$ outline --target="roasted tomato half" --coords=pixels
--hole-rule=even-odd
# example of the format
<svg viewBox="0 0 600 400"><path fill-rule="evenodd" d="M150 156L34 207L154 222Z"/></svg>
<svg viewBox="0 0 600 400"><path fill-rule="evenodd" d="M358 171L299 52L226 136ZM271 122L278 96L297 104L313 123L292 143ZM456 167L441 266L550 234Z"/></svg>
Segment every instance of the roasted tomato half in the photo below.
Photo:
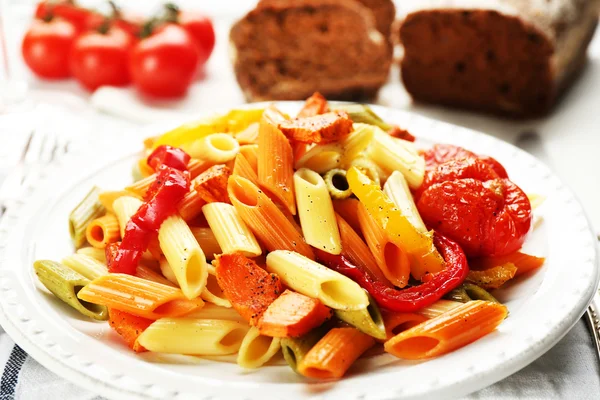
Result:
<svg viewBox="0 0 600 400"><path fill-rule="evenodd" d="M427 150L424 154L427 169L434 169L438 165L454 159L471 158L478 158L486 163L502 178L508 178L508 175L504 167L494 158L487 156L478 155L470 151L458 146L447 144L436 144L431 149Z"/></svg>

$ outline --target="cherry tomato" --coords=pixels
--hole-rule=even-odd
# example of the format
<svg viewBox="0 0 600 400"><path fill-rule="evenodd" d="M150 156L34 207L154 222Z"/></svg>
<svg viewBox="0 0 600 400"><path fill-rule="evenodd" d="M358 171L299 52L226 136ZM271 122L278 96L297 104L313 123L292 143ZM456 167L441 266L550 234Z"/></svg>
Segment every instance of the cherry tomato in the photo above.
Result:
<svg viewBox="0 0 600 400"><path fill-rule="evenodd" d="M70 66L72 74L83 86L92 91L103 85L122 86L127 85L131 81L128 64L130 51L135 42L134 38L127 32L113 25L106 33L96 32L84 33L75 40L70 57Z"/></svg>
<svg viewBox="0 0 600 400"><path fill-rule="evenodd" d="M423 189L417 201L417 208L428 227L436 230L458 242L468 256L500 256L516 251L521 247L530 228L532 215L530 202L525 193L511 181L498 175L488 163L477 158L451 160L439 165L433 170L429 171L423 185Z"/></svg>
<svg viewBox="0 0 600 400"><path fill-rule="evenodd" d="M41 20L35 20L25 35L22 44L22 54L26 64L37 75L44 78L55 79L66 78L70 76L69 63L69 57L70 51L77 34L75 27L69 22L59 18L55 18L48 22Z"/></svg>
<svg viewBox="0 0 600 400"><path fill-rule="evenodd" d="M435 168L436 166L452 159L467 158L478 158L490 165L501 178L508 178L506 171L502 165L498 161L491 157L487 156L481 156L474 153L461 147L448 144L436 144L431 149L427 150L424 154L427 169Z"/></svg>
<svg viewBox="0 0 600 400"><path fill-rule="evenodd" d="M82 32L99 21L101 22L105 19L101 14L79 6L72 0L44 0L39 3L36 9L35 17L39 19L45 19L53 17L60 17L72 23L79 32Z"/></svg>
<svg viewBox="0 0 600 400"><path fill-rule="evenodd" d="M178 15L178 21L181 26L185 28L192 37L198 48L199 52L199 64L204 65L209 58L214 48L215 42L215 34L212 22L209 18L199 13L193 12L184 12L180 11Z"/></svg>
<svg viewBox="0 0 600 400"><path fill-rule="evenodd" d="M167 24L158 28L148 37L140 41L132 50L130 58L130 70L134 85L144 94L160 97L179 97L186 93L195 76L197 70L199 57L197 48L188 32L180 26L173 24Z"/></svg>

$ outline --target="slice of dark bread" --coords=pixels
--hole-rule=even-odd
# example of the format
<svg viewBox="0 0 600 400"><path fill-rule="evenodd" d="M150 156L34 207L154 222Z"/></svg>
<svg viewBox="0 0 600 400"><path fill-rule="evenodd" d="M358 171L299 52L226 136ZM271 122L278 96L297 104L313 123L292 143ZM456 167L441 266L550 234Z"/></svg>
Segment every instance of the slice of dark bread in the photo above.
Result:
<svg viewBox="0 0 600 400"><path fill-rule="evenodd" d="M396 13L395 6L392 0L357 0L362 4L372 10L376 21L376 25L378 30L387 38L389 37L391 29L392 23L394 22Z"/></svg>
<svg viewBox="0 0 600 400"><path fill-rule="evenodd" d="M530 117L542 115L550 111L559 96L569 85L585 63L587 48L597 25L600 0L547 0L543 1L505 0L486 1L484 6L473 6L474 2L467 0L438 0L432 8L426 0L406 15L399 28L399 39L404 48L401 73L405 87L415 100L481 110L519 117Z"/></svg>
<svg viewBox="0 0 600 400"><path fill-rule="evenodd" d="M372 98L387 80L392 56L392 50L387 41L375 27L375 20L372 11L355 0L263 0L258 6L234 25L230 31L231 55L237 80L247 99L251 101L272 100L292 100L305 99L317 91L329 99L346 100L358 100Z"/></svg>

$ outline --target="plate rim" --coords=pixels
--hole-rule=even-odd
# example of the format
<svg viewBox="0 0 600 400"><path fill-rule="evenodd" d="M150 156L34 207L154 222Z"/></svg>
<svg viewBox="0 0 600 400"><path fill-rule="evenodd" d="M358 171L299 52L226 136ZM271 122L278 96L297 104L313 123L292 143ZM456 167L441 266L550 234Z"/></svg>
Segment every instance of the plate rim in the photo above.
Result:
<svg viewBox="0 0 600 400"><path fill-rule="evenodd" d="M569 332L583 314L597 289L600 277L597 246L592 242L593 251L592 264L594 276L594 285L588 285L586 292L576 305L585 303L585 307L577 307L577 311L571 310L569 323L554 332L555 327L548 331L545 337L532 345L533 355L522 352L509 359L507 365L491 371L484 371L455 383L437 388L432 391L416 393L416 396L441 395L450 390L456 395L463 395L480 389L498 381L518 371L545 353ZM15 323L14 318L23 320L23 316L10 315L6 309L6 300L0 295L0 323L12 339L37 361L62 377L82 387L95 390L101 394L113 398L131 398L131 396L142 397L149 394L136 391L129 391L125 388L92 376L69 366L67 361L58 359L47 350L35 344L28 335ZM416 119L422 124L436 125L468 134L497 145L507 146L518 153L520 157L528 157L532 163L545 168L551 178L559 182L564 189L574 200L579 211L585 219L587 230L590 236L594 237L590 220L574 192L541 162L531 155L502 140L484 133L433 119L409 112L375 105L370 106L381 115L394 114ZM0 222L0 234L7 231L7 221L14 224L28 216L19 217L17 211L27 203L21 200L8 210ZM8 238L0 236L0 291L6 293L12 291L2 271L6 271L4 253ZM129 150L124 154L116 153L118 157L106 157L101 159L99 166L106 165L111 161L121 158L128 153L132 153L126 140L121 148ZM365 399L374 399L387 398L392 392L378 392L368 395ZM95 174L99 168L94 168L82 177L77 173L68 182L74 182L79 178ZM66 165L54 166L56 171L65 170L77 160L72 159ZM245 108L256 108L270 103L254 103L241 106ZM296 106L302 102L276 102L292 106ZM212 399L230 398L225 395L220 397L218 393L213 395ZM158 125L150 125L149 130Z"/></svg>

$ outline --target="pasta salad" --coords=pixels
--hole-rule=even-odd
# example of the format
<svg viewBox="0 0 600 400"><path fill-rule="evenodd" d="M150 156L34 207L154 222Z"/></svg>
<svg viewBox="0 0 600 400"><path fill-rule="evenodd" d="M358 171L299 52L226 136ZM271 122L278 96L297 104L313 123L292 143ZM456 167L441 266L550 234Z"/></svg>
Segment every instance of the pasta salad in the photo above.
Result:
<svg viewBox="0 0 600 400"><path fill-rule="evenodd" d="M545 259L520 252L532 224L532 209L541 198L529 196L513 183L499 161L452 145L439 144L421 151L408 131L388 124L364 104L330 104L316 92L294 118L271 106L261 109L241 109L184 125L144 142L145 151L134 167L134 183L118 191L93 188L68 217L75 253L60 261L38 260L33 266L40 281L51 293L87 318L107 322L133 351L208 356L236 354L241 368L260 368L281 352L291 368L304 377L320 379L340 379L367 350L377 346L400 359L425 360L451 352L494 331L509 313L489 292L541 267Z"/></svg>

